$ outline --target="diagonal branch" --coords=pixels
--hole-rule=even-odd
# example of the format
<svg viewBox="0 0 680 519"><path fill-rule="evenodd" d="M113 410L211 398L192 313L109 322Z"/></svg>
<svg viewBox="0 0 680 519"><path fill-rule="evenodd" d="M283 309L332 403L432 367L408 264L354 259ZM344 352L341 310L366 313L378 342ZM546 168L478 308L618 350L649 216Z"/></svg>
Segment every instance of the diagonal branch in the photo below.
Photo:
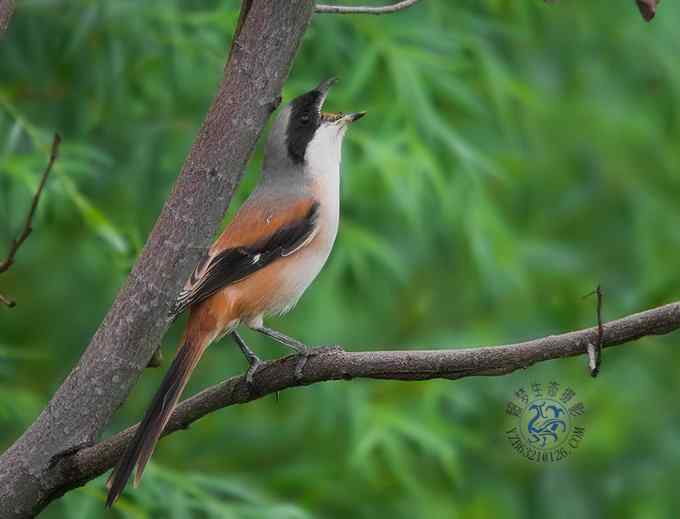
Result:
<svg viewBox="0 0 680 519"><path fill-rule="evenodd" d="M169 325L168 310L201 255L209 245L221 221L261 132L277 101L295 55L314 10L313 0L243 0L248 12L241 18L218 91L194 142L174 187L134 267L80 360L30 427L0 458L0 515L3 519L33 517L57 497L50 476L50 460L96 440L147 365Z"/></svg>
<svg viewBox="0 0 680 519"><path fill-rule="evenodd" d="M324 14L367 14L376 15L387 14L407 9L415 4L420 0L403 0L396 3L384 6L347 6L335 5L317 4L314 12Z"/></svg>
<svg viewBox="0 0 680 519"><path fill-rule="evenodd" d="M587 346L599 338L599 326L504 346L443 350L420 350L348 352L339 347L324 348L307 360L301 381L296 380L297 356L291 356L265 363L254 375L255 393L250 391L244 376L232 377L193 396L179 405L165 430L165 435L187 428L192 423L204 416L227 406L245 403L285 389L326 381L362 378L414 381L441 378L453 380L471 376L495 376L507 374L543 361L586 354ZM135 425L104 441L54 461L51 476L55 482L55 491L62 492L83 484L111 468L120 456L135 430ZM646 336L667 334L680 328L680 301L621 318L603 325L602 347L609 347L629 343Z"/></svg>
<svg viewBox="0 0 680 519"><path fill-rule="evenodd" d="M35 193L22 230L17 238L12 240L7 257L0 265L0 275L9 270L14 263L16 254L21 246L30 235L33 229L32 226L33 218L41 196L54 163L58 157L59 147L61 141L61 137L55 133L52 144L48 163L43 173L41 180ZM15 302L7 298L0 294L0 303L6 304L10 308L15 306Z"/></svg>
<svg viewBox="0 0 680 519"><path fill-rule="evenodd" d="M0 457L0 517L7 519L31 518L69 489L85 482L110 467L128 439L129 431L92 447L82 448L93 443L126 397L150 359L169 325L167 313L179 290L211 240L240 181L248 159L271 111L275 108L295 54L314 11L314 0L242 0L242 14L219 89L193 144L176 183L130 275L78 363L28 430ZM503 374L548 359L583 354L587 340L594 340L596 331L591 329L509 346L449 351L347 352L337 348L318 353L308 361L302 382L295 381L296 358L290 357L266 364L257 374L258 394L251 394L242 377L233 378L207 390L181 405L167 429L169 433L221 407L251 400L296 385L356 377L409 380ZM603 346L625 343L646 335L667 333L680 327L680 302L606 324ZM318 12L383 14L413 6L417 0L408 0L381 8L355 8L319 5Z"/></svg>

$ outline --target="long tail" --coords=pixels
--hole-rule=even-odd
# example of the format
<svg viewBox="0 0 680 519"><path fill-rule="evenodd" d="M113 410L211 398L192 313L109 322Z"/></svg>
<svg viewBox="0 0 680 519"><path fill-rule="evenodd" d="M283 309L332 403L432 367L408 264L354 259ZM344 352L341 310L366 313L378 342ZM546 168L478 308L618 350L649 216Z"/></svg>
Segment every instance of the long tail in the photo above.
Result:
<svg viewBox="0 0 680 519"><path fill-rule="evenodd" d="M188 337L178 350L174 359L134 436L128 445L126 450L111 474L107 482L109 490L106 505L109 509L122 493L136 465L137 469L134 481L134 487L138 484L146 465L153 453L160 436L174 410L191 374L196 366L207 346L203 341L193 341Z"/></svg>

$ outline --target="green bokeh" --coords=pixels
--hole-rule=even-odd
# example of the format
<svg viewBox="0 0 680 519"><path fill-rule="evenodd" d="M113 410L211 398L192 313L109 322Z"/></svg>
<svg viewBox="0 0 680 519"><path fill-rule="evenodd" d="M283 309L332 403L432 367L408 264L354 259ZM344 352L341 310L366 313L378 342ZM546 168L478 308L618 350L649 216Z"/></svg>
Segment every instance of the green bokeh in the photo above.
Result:
<svg viewBox="0 0 680 519"><path fill-rule="evenodd" d="M342 78L327 101L329 110L366 110L370 113L348 133L343 162L342 221L337 244L327 267L293 312L271 324L312 344L343 343L348 349L457 347L510 342L593 325L595 300L581 297L602 283L607 319L678 299L680 276L675 253L680 246L680 7L666 0L652 24L642 22L633 2L569 0L554 4L522 0L423 0L411 10L389 16L318 16L313 20L284 92L286 100L333 74ZM43 513L45 518L347 518L562 518L672 518L680 507L680 410L677 335L605 351L602 375L591 380L582 358L547 363L504 377L409 383L358 381L314 385L218 412L162 442L138 490L127 492L113 513L103 512L103 477L71 493ZM53 130L63 134L62 153L39 209L33 235L19 253L17 266L0 278L0 289L18 300L15 310L0 309L0 450L9 445L34 418L78 358L114 298L170 190L218 84L237 15L238 1L24 0L0 46L0 243L7 243L19 226L46 160ZM515 454L504 437L505 406L517 387L553 379L574 388L586 406L586 435L577 452L558 464L535 465ZM190 383L188 394L245 369L244 361L227 340L213 346ZM139 417L163 374L157 370L146 373L106 433L118 431ZM246 196L258 178L261 145L232 209ZM282 355L281 348L246 332L247 340L266 358ZM167 359L181 334L181 321L164 340Z"/></svg>

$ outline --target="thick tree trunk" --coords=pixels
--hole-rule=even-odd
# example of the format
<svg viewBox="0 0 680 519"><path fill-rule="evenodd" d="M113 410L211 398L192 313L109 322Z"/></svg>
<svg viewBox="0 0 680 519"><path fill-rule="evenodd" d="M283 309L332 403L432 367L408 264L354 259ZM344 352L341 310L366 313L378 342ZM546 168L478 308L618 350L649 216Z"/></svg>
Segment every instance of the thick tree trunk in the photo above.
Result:
<svg viewBox="0 0 680 519"><path fill-rule="evenodd" d="M209 244L227 208L259 136L278 99L297 49L315 8L311 0L246 0L229 61L217 94L187 158L176 184L135 266L84 354L38 418L16 443L0 457L0 515L3 519L32 517L59 495L64 483L53 469L54 461L65 454L95 441L114 413L124 401L158 345L169 324L167 316L171 303L202 253Z"/></svg>

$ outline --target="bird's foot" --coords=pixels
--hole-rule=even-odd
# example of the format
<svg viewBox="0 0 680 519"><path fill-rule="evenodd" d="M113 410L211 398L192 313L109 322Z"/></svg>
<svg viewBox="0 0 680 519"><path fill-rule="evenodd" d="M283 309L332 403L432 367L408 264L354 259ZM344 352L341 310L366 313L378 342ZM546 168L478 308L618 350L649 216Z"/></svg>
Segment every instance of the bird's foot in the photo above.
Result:
<svg viewBox="0 0 680 519"><path fill-rule="evenodd" d="M280 334L277 340L282 344L293 350L295 356L299 357L295 367L295 381L299 383L303 378L303 370L306 365L309 358L317 354L316 349L318 348L310 347L295 339Z"/></svg>
<svg viewBox="0 0 680 519"><path fill-rule="evenodd" d="M311 348L300 341L270 328L260 325L252 329L269 337L295 351L299 359L295 368L295 379L299 384L303 379L303 370L309 358L329 350L334 350L338 348L337 346Z"/></svg>
<svg viewBox="0 0 680 519"><path fill-rule="evenodd" d="M310 347L303 345L305 348L292 348L296 350L296 355L300 357L295 367L295 379L299 384L303 379L303 370L310 358L327 352L341 350L340 346L326 346Z"/></svg>
<svg viewBox="0 0 680 519"><path fill-rule="evenodd" d="M248 359L249 363L249 367L246 373L246 382L250 390L255 390L255 385L253 379L256 372L261 368L264 363L256 355L253 359Z"/></svg>
<svg viewBox="0 0 680 519"><path fill-rule="evenodd" d="M237 332L233 331L231 335L246 359L248 363L249 367L246 373L246 382L250 391L256 390L253 378L258 369L264 364L258 356L249 348L245 342Z"/></svg>

